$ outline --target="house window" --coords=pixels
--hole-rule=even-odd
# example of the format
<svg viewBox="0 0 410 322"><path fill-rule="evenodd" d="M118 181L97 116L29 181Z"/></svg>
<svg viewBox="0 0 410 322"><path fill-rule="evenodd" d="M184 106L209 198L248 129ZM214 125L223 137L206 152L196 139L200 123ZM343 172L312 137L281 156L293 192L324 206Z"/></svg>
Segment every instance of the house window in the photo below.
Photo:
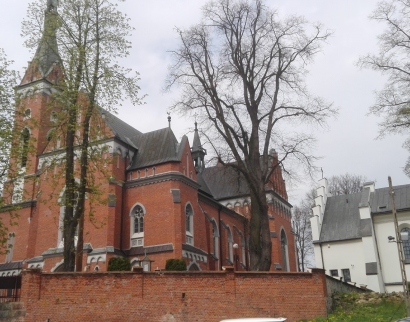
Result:
<svg viewBox="0 0 410 322"><path fill-rule="evenodd" d="M212 234L213 250L213 254L217 259L219 254L218 249L218 244L219 246L218 239L219 237L218 228L216 223L213 219L212 222Z"/></svg>
<svg viewBox="0 0 410 322"><path fill-rule="evenodd" d="M58 116L57 118L57 114L54 110L50 115L50 121L54 123L57 122Z"/></svg>
<svg viewBox="0 0 410 322"><path fill-rule="evenodd" d="M245 239L243 234L241 234L241 246L242 258L241 263L244 265L246 265L246 246Z"/></svg>
<svg viewBox="0 0 410 322"><path fill-rule="evenodd" d="M194 245L193 244L193 210L191 204L188 203L185 208L186 226L186 244Z"/></svg>
<svg viewBox="0 0 410 322"><path fill-rule="evenodd" d="M31 118L31 109L29 108L25 110L24 114L24 118L25 120Z"/></svg>
<svg viewBox="0 0 410 322"><path fill-rule="evenodd" d="M330 270L330 275L333 277L338 277L339 275L338 274L338 270L337 269L335 270Z"/></svg>
<svg viewBox="0 0 410 322"><path fill-rule="evenodd" d="M403 240L402 243L404 255L406 260L410 260L410 228L406 227L401 230L401 233L407 233L409 236L408 240Z"/></svg>
<svg viewBox="0 0 410 322"><path fill-rule="evenodd" d="M26 128L24 128L21 135L22 148L21 153L21 167L26 167L27 162L28 150L28 146L30 135L30 133L28 129Z"/></svg>
<svg viewBox="0 0 410 322"><path fill-rule="evenodd" d="M351 282L350 270L348 269L342 269L341 272L342 270L343 280L346 282Z"/></svg>
<svg viewBox="0 0 410 322"><path fill-rule="evenodd" d="M134 234L143 233L144 229L144 214L143 210L141 206L136 206L135 208L133 218L134 216Z"/></svg>
<svg viewBox="0 0 410 322"><path fill-rule="evenodd" d="M288 258L288 247L286 234L284 230L282 228L281 233L281 253L283 266L283 270L285 271L289 271Z"/></svg>
<svg viewBox="0 0 410 322"><path fill-rule="evenodd" d="M7 244L7 250L6 259L6 263L8 263L12 261L13 255L14 241L15 235L14 233L10 233L8 237Z"/></svg>
<svg viewBox="0 0 410 322"><path fill-rule="evenodd" d="M231 263L229 264L233 264L234 261L233 256L233 237L231 229L228 227L227 226L227 230L228 250L228 256L227 260Z"/></svg>
<svg viewBox="0 0 410 322"><path fill-rule="evenodd" d="M131 247L139 247L144 245L144 220L145 214L146 212L144 207L140 204L137 204L132 208L131 213Z"/></svg>
<svg viewBox="0 0 410 322"><path fill-rule="evenodd" d="M58 228L58 234L57 247L59 248L63 248L64 246L64 221L66 209L66 191L64 190L60 195L60 197L58 201L60 205L59 223ZM78 191L74 191L73 209L73 213L75 214L77 209L79 195ZM78 238L78 230L79 228L77 224L76 229L74 235L74 246L78 245L77 244ZM74 187L77 188L77 186Z"/></svg>

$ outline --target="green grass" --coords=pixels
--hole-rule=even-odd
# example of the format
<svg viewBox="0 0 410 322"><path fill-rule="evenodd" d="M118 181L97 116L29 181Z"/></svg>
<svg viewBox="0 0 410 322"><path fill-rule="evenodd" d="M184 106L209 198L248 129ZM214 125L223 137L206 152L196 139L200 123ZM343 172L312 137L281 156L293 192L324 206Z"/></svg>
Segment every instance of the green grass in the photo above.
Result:
<svg viewBox="0 0 410 322"><path fill-rule="evenodd" d="M406 316L406 312L405 305L403 300L392 299L386 298L380 299L378 303L357 303L358 298L356 293L351 293L341 296L336 302L336 307L332 313L327 316L327 318L319 317L308 322L340 322L344 321L355 322L365 322L369 321L376 322L384 322L395 321Z"/></svg>

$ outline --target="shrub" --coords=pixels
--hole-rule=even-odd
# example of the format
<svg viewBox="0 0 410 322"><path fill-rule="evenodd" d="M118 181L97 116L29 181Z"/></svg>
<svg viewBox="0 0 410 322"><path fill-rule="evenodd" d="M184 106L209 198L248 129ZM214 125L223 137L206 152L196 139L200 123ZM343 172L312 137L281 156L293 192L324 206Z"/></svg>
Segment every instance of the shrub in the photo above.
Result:
<svg viewBox="0 0 410 322"><path fill-rule="evenodd" d="M129 259L122 257L114 257L110 259L108 265L108 271L130 271L131 269L131 264L129 260Z"/></svg>
<svg viewBox="0 0 410 322"><path fill-rule="evenodd" d="M186 264L184 260L182 259L169 259L166 261L166 265L165 270L168 271L186 271Z"/></svg>

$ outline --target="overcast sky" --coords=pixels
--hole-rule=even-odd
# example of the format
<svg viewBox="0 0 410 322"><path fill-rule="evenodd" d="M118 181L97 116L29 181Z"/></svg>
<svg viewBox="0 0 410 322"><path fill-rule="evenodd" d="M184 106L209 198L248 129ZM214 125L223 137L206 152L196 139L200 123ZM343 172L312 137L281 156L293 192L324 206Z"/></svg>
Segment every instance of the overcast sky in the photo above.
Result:
<svg viewBox="0 0 410 322"><path fill-rule="evenodd" d="M284 1L266 0L269 6L277 9L280 15L296 14L305 16L310 22L320 22L335 33L311 66L308 85L312 93L321 96L339 108L338 118L329 121L328 128L316 132L317 140L316 155L323 158L316 164L323 169L325 177L347 173L366 176L370 180L376 181L376 188L388 186L387 178L390 174L394 185L405 184L409 182L402 170L409 153L402 148L405 136L390 136L381 140L377 140L379 118L367 115L369 106L375 101L374 91L383 88L384 79L380 74L367 70L360 70L354 65L359 57L369 52L377 52L377 36L385 27L367 18L378 2L374 0L289 0ZM167 110L179 92L163 93L164 83L171 57L167 51L175 49L179 42L174 27L185 28L197 23L201 16L201 8L206 0L128 0L120 5L130 18L135 30L132 39L133 47L130 57L122 64L140 72L141 80L141 93L148 95L143 106L132 107L125 103L119 110L119 117L144 133L167 126ZM9 58L15 61L14 68L22 72L33 55L23 46L23 40L20 35L21 23L26 13L29 0L0 0L2 10L0 22L0 48L4 49ZM172 121L172 128L178 140L186 133L191 138L192 122L173 114ZM312 183L308 182L289 188L290 202L295 204Z"/></svg>

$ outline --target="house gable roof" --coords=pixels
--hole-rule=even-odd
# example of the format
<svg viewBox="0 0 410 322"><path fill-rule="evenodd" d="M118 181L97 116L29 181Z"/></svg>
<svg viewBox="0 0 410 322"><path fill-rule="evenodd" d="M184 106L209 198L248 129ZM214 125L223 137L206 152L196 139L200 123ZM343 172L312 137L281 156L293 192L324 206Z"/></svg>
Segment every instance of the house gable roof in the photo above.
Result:
<svg viewBox="0 0 410 322"><path fill-rule="evenodd" d="M359 207L370 206L372 215L392 212L392 210L389 192L389 187L376 189L369 194L369 189L364 188L362 192L348 195L341 195L329 197L327 199L320 235L319 242L341 241L344 240L362 238L361 227L361 223L359 211ZM394 186L393 190L395 194L395 203L397 211L410 210L410 184L408 185Z"/></svg>
<svg viewBox="0 0 410 322"><path fill-rule="evenodd" d="M249 187L243 175L233 168L228 166L218 166L205 168L202 173L202 178L204 182L207 186L209 190L216 200L220 200L238 196L249 195Z"/></svg>
<svg viewBox="0 0 410 322"><path fill-rule="evenodd" d="M138 148L138 151L130 167L130 170L167 162L180 161L179 152L179 148L181 144L179 144L172 130L169 127L135 136L132 140Z"/></svg>
<svg viewBox="0 0 410 322"><path fill-rule="evenodd" d="M115 137L119 138L122 141L129 144L131 139L139 136L143 134L142 133L130 125L120 119L113 114L109 112L104 110L100 110L100 114L103 115L105 123L106 123L113 133Z"/></svg>
<svg viewBox="0 0 410 322"><path fill-rule="evenodd" d="M361 192L355 194L334 196L327 199L325 210L320 236L320 242L334 241L358 238L361 238L360 229L359 205L361 198Z"/></svg>
<svg viewBox="0 0 410 322"><path fill-rule="evenodd" d="M389 187L384 188L376 189L375 193L371 194L370 203L372 213L376 214L377 213L391 212L392 208L389 191ZM402 185L398 186L393 187L396 210L399 211L407 209L410 209L410 185Z"/></svg>

